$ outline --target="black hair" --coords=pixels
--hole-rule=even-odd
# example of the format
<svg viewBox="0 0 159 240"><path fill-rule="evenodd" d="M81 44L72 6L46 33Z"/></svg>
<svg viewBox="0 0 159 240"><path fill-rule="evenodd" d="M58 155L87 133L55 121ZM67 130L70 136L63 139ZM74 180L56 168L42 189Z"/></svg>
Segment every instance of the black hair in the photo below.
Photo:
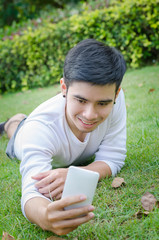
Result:
<svg viewBox="0 0 159 240"><path fill-rule="evenodd" d="M124 59L122 55L118 50L113 47L107 46L103 43L92 39L87 39L80 42L74 47L70 50L66 56L64 66L64 72L63 76L67 89L73 82L78 81L82 81L97 85L116 84L116 91L117 91L121 83L124 74L126 70L126 64Z"/></svg>

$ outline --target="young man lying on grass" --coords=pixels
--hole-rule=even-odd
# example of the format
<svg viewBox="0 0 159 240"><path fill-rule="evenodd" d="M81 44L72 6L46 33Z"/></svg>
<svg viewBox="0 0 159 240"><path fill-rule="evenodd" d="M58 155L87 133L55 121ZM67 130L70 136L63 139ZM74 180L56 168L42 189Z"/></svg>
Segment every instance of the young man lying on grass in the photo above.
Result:
<svg viewBox="0 0 159 240"><path fill-rule="evenodd" d="M98 172L101 179L107 176L116 175L124 164L126 153L126 111L123 91L120 87L126 68L125 62L121 54L114 48L109 47L93 39L88 39L79 43L73 48L68 53L65 60L63 77L60 81L62 93L50 99L43 103L38 107L27 117L23 114L17 114L4 123L0 123L1 131L5 130L10 138L6 152L11 159L15 157L21 160L20 171L22 175L22 199L21 201L23 214L30 221L39 225L42 229L51 231L59 235L64 235L75 229L80 225L87 222L93 218L93 212L94 208L92 205L70 210L64 210L64 207L86 200L86 197L82 195L69 197L61 199L63 189L69 165L74 165L78 166L83 165L88 158L95 154L95 160L90 164L82 167L86 169ZM55 165L59 165L57 169L53 169ZM57 200L51 202L51 198Z"/></svg>

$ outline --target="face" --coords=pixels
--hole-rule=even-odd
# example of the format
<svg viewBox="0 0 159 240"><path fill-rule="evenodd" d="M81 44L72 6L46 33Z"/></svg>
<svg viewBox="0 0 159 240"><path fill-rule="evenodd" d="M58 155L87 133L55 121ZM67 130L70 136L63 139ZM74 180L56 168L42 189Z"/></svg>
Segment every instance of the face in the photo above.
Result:
<svg viewBox="0 0 159 240"><path fill-rule="evenodd" d="M102 86L98 85L92 85L86 82L73 82L69 87L67 92L65 83L61 81L61 86L62 92L66 97L66 117L68 124L75 135L79 140L83 141L87 133L92 131L107 118L111 111L115 100L116 94L115 96L116 84Z"/></svg>

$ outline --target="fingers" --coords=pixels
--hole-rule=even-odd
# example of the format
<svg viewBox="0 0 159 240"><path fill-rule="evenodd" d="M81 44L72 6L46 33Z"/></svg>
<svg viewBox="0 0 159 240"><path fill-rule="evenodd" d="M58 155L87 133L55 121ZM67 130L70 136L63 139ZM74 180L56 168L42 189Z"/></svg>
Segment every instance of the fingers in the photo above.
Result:
<svg viewBox="0 0 159 240"><path fill-rule="evenodd" d="M85 207L76 208L68 210L58 209L58 205L64 199L48 204L48 218L50 222L53 222L54 228L58 228L60 229L65 228L76 227L86 222L87 222L94 217L94 215L92 211L94 211L95 207L91 205L83 206ZM75 202L76 201L72 202L75 203ZM78 198L79 200L79 197ZM76 202L77 204L77 201Z"/></svg>
<svg viewBox="0 0 159 240"><path fill-rule="evenodd" d="M53 232L59 235L64 235L72 231L82 224L83 224L91 220L94 216L95 215L91 212L87 213L89 214L80 217L78 216L77 218L62 220L60 218L59 222L56 217L56 221L54 221L52 226L54 230Z"/></svg>
<svg viewBox="0 0 159 240"><path fill-rule="evenodd" d="M40 185L39 192L43 194L50 193L54 191L56 191L56 189L60 188L60 192L61 191L63 190L64 182L62 178L61 179L57 179L46 186L42 187ZM35 184L35 185L38 189L37 185L39 184ZM56 194L59 193L58 189Z"/></svg>
<svg viewBox="0 0 159 240"><path fill-rule="evenodd" d="M64 208L73 204L74 204L85 201L86 200L86 196L82 194L80 195L68 197L66 197L57 201L53 202L55 203L50 203L48 207L50 208L50 212L51 211L56 209L57 210L65 209Z"/></svg>
<svg viewBox="0 0 159 240"><path fill-rule="evenodd" d="M67 197L62 199L51 203L47 206L47 218L49 223L51 223L51 227L50 230L59 235L63 235L68 233L74 230L75 229L80 225L89 221L94 217L94 213L92 211L94 210L94 206L90 205L85 206L68 210L64 210L64 208L70 205L78 203L83 201L86 200L86 196L81 194L82 195Z"/></svg>
<svg viewBox="0 0 159 240"><path fill-rule="evenodd" d="M60 199L63 191L63 186L61 186L55 189L55 190L51 192L52 191L49 192L48 190L47 193L42 193L41 189L39 189L39 192L43 194L45 196L51 199L51 198L55 199L54 198L57 200Z"/></svg>
<svg viewBox="0 0 159 240"><path fill-rule="evenodd" d="M55 200L60 200L62 196L62 192L58 194L55 198Z"/></svg>
<svg viewBox="0 0 159 240"><path fill-rule="evenodd" d="M82 207L69 210L65 210L63 213L63 215L61 214L63 216L60 216L61 218L69 220L70 219L82 218L84 220L80 220L83 222L84 221L88 221L85 219L94 217L94 213L91 212L94 211L95 208L93 207L95 206L89 205L86 206ZM70 225L74 227L77 225ZM79 225L79 221L77 221L78 223ZM93 214L90 214L91 213ZM88 215L90 216L87 216Z"/></svg>
<svg viewBox="0 0 159 240"><path fill-rule="evenodd" d="M77 228L78 227L73 227L75 228L71 228L57 229L55 231L55 228L53 232L58 235L65 235L69 233L70 232L71 232Z"/></svg>
<svg viewBox="0 0 159 240"><path fill-rule="evenodd" d="M42 188L48 185L52 182L54 181L54 176L48 172L47 174L46 172L44 176L44 173L39 174L40 176L38 177L40 178L41 176L41 180L39 179L39 181L35 184L35 187L39 189L40 188ZM36 180L38 180L37 177Z"/></svg>
<svg viewBox="0 0 159 240"><path fill-rule="evenodd" d="M70 227L75 228L79 226L84 223L88 222L89 221L94 217L94 213L92 212L88 213L88 214L84 216L71 219L67 220L69 219L62 221L61 221L54 223L54 228L68 228Z"/></svg>
<svg viewBox="0 0 159 240"><path fill-rule="evenodd" d="M44 172L37 174L33 176L32 175L32 179L39 180L41 180L46 177L50 174L50 171L45 171L47 172Z"/></svg>

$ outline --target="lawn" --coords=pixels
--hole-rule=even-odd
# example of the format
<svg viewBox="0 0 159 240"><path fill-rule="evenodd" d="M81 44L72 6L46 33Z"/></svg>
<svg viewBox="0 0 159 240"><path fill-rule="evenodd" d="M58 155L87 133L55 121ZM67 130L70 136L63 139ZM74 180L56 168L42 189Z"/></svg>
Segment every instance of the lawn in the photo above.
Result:
<svg viewBox="0 0 159 240"><path fill-rule="evenodd" d="M116 189L111 188L112 178L102 180L98 185L93 203L95 207L95 218L88 223L80 226L77 230L61 238L65 239L84 240L105 240L142 239L159 240L159 208L155 207L148 215L137 218L135 214L139 210L144 211L141 205L141 198L145 192L151 192L159 201L159 66L150 66L141 69L128 71L125 76L122 87L123 87L125 94L127 110L127 156L125 165L118 176L125 179L126 185ZM38 227L28 222L23 216L21 212L20 202L21 194L21 177L19 171L19 162L16 160L9 160L5 154L5 149L8 141L5 134L0 139L0 234L0 238L3 231L7 232L17 240L44 240L53 234L49 232L45 232ZM42 89L37 89L0 96L0 122L14 114L21 112L28 114L43 101L51 97L61 90L58 85Z"/></svg>

